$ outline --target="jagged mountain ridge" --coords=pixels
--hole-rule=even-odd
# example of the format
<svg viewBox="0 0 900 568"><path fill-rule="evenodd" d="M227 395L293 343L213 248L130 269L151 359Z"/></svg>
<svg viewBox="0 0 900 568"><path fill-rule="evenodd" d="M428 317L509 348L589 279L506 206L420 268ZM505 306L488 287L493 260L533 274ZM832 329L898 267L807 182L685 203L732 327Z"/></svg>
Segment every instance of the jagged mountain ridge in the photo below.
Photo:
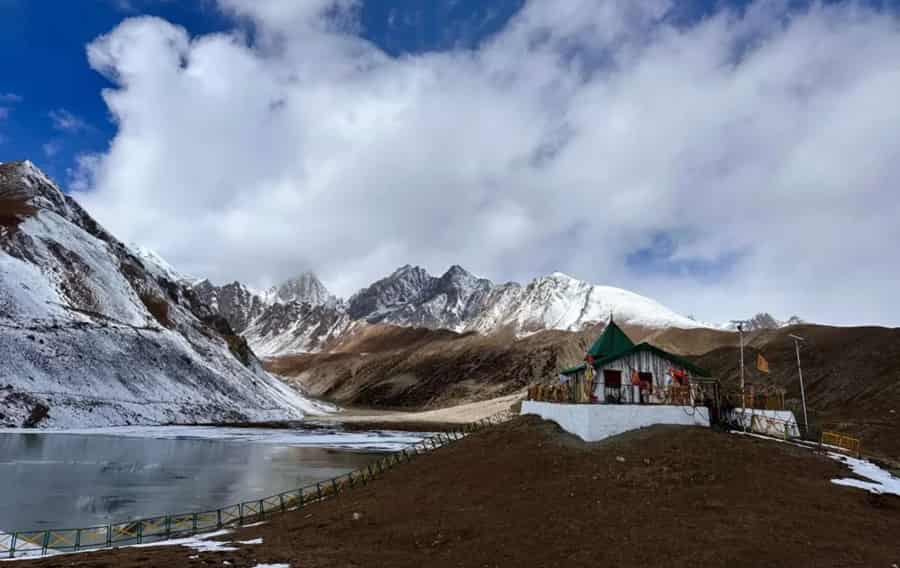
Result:
<svg viewBox="0 0 900 568"><path fill-rule="evenodd" d="M743 328L745 332L749 332L765 330L774 330L794 325L806 323L795 314L786 320L779 320L767 312L759 312L749 319L742 322L744 324ZM738 321L736 320L719 326L723 329L733 331L738 331Z"/></svg>
<svg viewBox="0 0 900 568"><path fill-rule="evenodd" d="M385 324L487 334L503 329L520 336L544 330L579 331L613 316L620 323L652 328L684 328L711 327L678 314L653 300L619 288L595 285L559 273L537 278L525 286L512 282L497 285L485 278L479 278L456 264L440 276L434 276L422 267L405 265L342 302L326 291L316 278L315 293L293 301L284 301L272 292L260 294L237 282L219 288L205 280L194 287L198 294L231 322L235 329L244 334L257 352L266 357L290 353L327 351L343 334L362 325Z"/></svg>
<svg viewBox="0 0 900 568"><path fill-rule="evenodd" d="M201 301L190 287L170 279L157 260L149 263L106 231L33 164L26 161L0 164L0 362L0 425L74 426L294 419L322 409L265 372L245 340L234 332L227 319Z"/></svg>

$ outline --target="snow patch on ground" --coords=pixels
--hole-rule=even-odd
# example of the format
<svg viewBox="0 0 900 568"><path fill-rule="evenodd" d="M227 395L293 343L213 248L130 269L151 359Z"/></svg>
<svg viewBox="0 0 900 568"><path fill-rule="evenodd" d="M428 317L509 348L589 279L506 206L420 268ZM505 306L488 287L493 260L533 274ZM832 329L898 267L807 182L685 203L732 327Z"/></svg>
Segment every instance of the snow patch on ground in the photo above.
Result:
<svg viewBox="0 0 900 568"><path fill-rule="evenodd" d="M832 483L839 485L860 488L876 494L891 494L900 496L900 479L869 461L832 452L828 452L829 457L846 465L857 475L871 481L850 478L832 479Z"/></svg>
<svg viewBox="0 0 900 568"><path fill-rule="evenodd" d="M863 459L855 458L835 452L827 452L828 457L847 465L855 475L866 478L870 481L850 478L831 479L832 483L838 485L858 488L877 494L891 494L900 496L900 479L869 461ZM799 443L763 435L733 430L730 433L782 443L813 450L817 448L817 444Z"/></svg>

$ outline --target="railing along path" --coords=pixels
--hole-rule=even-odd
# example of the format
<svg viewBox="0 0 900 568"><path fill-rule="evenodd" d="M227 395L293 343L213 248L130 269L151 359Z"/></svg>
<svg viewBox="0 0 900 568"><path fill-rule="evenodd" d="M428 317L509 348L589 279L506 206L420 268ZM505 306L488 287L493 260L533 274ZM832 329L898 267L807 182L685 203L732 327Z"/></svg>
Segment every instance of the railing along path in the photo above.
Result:
<svg viewBox="0 0 900 568"><path fill-rule="evenodd" d="M438 433L399 451L391 453L360 469L296 489L211 510L165 515L103 525L80 528L0 533L0 559L44 556L50 554L109 548L161 541L177 537L185 537L259 521L272 515L301 508L311 503L334 497L349 489L365 485L393 467L410 461L415 457L455 442L472 433L491 425L506 421L512 417L511 411L504 411L478 421L462 425L459 430Z"/></svg>

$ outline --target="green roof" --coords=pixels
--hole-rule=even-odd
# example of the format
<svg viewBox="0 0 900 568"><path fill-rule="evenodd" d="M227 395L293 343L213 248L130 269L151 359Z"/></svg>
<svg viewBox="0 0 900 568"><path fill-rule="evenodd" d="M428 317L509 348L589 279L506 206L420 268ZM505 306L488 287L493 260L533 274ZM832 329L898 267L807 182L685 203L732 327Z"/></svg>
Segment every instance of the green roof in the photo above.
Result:
<svg viewBox="0 0 900 568"><path fill-rule="evenodd" d="M594 366L599 367L621 358L635 353L647 351L676 364L695 375L703 377L709 377L710 373L704 369L700 368L684 358L665 351L648 343L644 342L633 346L620 352L598 359L594 360Z"/></svg>
<svg viewBox="0 0 900 568"><path fill-rule="evenodd" d="M595 341L586 354L596 360L620 353L636 346L621 329L611 320L607 327L597 340Z"/></svg>
<svg viewBox="0 0 900 568"><path fill-rule="evenodd" d="M709 377L709 372L695 365L686 359L677 355L669 353L645 342L635 345L628 337L615 323L611 321L599 338L592 344L586 355L592 357L594 368L599 367L621 358L635 353L647 351L678 365L696 376ZM583 363L563 370L560 374L569 375L583 371L587 365Z"/></svg>

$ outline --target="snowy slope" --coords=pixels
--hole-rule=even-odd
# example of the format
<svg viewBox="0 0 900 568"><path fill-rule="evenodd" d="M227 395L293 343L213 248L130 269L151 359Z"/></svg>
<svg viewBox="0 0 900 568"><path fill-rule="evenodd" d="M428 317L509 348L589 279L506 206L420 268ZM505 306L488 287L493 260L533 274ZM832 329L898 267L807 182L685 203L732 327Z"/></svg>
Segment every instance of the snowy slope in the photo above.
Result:
<svg viewBox="0 0 900 568"><path fill-rule="evenodd" d="M0 362L0 424L19 425L26 423L55 427L283 419L294 419L325 410L266 373L243 339L235 335L226 321L200 302L192 291L173 280L164 263L143 260L104 230L30 162L0 163Z"/></svg>
<svg viewBox="0 0 900 568"><path fill-rule="evenodd" d="M525 287L509 284L496 288L483 311L465 328L485 333L503 326L512 327L521 334L548 329L577 331L587 326L606 320L612 315L617 322L653 328L677 327L685 329L703 327L700 323L680 315L651 299L620 288L590 284L558 272L534 280Z"/></svg>
<svg viewBox="0 0 900 568"><path fill-rule="evenodd" d="M128 245L134 255L138 257L142 262L145 268L155 277L159 277L167 279L174 282L187 281L193 280L180 273L156 252L150 248L132 243Z"/></svg>

